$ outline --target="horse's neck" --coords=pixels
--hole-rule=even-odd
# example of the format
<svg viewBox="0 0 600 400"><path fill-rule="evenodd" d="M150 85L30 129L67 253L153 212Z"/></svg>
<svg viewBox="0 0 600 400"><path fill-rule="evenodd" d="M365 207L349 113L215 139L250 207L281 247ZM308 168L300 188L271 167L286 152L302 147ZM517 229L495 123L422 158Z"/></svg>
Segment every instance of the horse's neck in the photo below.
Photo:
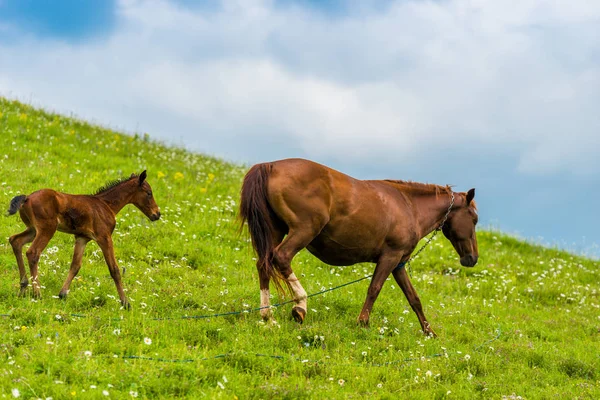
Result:
<svg viewBox="0 0 600 400"><path fill-rule="evenodd" d="M125 206L131 202L131 196L130 191L126 190L122 190L125 188L119 188L119 185L105 192L95 196L107 203L116 216Z"/></svg>
<svg viewBox="0 0 600 400"><path fill-rule="evenodd" d="M413 205L416 211L417 221L422 238L427 235L439 227L450 207L451 197L450 193L444 193L446 192L428 195L422 194L411 196Z"/></svg>

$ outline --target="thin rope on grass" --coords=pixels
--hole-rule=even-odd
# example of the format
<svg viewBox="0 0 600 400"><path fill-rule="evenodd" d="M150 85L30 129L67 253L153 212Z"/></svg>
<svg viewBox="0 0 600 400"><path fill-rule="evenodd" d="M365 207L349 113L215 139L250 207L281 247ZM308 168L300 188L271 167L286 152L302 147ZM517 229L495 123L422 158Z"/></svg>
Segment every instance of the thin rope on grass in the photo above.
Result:
<svg viewBox="0 0 600 400"><path fill-rule="evenodd" d="M245 310L227 312L203 315L189 316L168 317L164 317L152 318L151 320L157 321L166 320L191 319L206 319L220 317L225 316L245 314L262 310L268 308L277 308L294 302L293 299L279 303L268 306L263 306ZM350 282L345 283L328 289L322 290L318 292L312 293L306 297L309 298L319 295L344 287L361 281L372 277L372 275L368 275Z"/></svg>
<svg viewBox="0 0 600 400"><path fill-rule="evenodd" d="M501 329L499 326L496 330L496 336L493 338L481 344L475 348L474 347L474 351L479 351L480 348L498 339L501 335Z"/></svg>
<svg viewBox="0 0 600 400"><path fill-rule="evenodd" d="M234 355L237 353L225 353L210 357L206 357L198 359L171 359L155 357L150 357L131 355L124 355L119 358L126 359L132 359L150 361L166 362L175 363L189 363L197 361L204 361L216 359L224 358L228 356ZM284 359L283 356L255 353L254 356L259 357L264 357L278 359ZM245 354L251 354L249 353L242 353Z"/></svg>

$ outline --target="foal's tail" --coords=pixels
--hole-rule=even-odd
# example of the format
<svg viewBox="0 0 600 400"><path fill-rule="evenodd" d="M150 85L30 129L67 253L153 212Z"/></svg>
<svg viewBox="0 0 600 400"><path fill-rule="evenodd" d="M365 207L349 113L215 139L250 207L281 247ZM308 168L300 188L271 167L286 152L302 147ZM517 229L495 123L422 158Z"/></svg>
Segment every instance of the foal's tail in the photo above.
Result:
<svg viewBox="0 0 600 400"><path fill-rule="evenodd" d="M257 266L273 281L279 293L283 294L282 282L288 283L278 269L274 267L272 260L275 245L273 239L277 216L275 214L268 201L267 187L269 178L272 168L272 164L264 163L253 166L246 175L244 179L241 191L240 213L241 225L241 230L246 220L248 223L248 227L254 249L258 256Z"/></svg>
<svg viewBox="0 0 600 400"><path fill-rule="evenodd" d="M15 197L11 200L10 205L8 212L8 215L14 215L22 206L27 200L27 196L25 195L20 195Z"/></svg>

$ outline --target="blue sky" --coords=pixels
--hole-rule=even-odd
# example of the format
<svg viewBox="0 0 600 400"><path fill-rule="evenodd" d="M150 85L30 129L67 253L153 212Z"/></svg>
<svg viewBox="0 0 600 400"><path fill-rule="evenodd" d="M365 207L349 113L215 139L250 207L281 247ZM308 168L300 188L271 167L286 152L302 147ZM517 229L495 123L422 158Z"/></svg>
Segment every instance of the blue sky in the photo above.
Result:
<svg viewBox="0 0 600 400"><path fill-rule="evenodd" d="M131 132L143 131L158 139L237 162L251 163L288 157L303 157L316 160L360 178L396 178L455 185L458 191L476 187L482 223L534 240L600 255L598 200L600 196L600 112L600 3L581 0L546 2L530 0L515 1L467 0L424 1L210 0L200 2L183 0L47 1L0 0L0 94Z"/></svg>

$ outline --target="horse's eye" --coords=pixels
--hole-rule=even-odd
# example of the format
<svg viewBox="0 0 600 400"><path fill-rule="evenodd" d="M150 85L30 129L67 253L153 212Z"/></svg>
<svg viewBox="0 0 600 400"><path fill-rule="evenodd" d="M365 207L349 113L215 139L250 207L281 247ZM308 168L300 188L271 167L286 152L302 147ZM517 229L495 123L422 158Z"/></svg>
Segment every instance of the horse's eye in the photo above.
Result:
<svg viewBox="0 0 600 400"><path fill-rule="evenodd" d="M148 195L149 198L152 197L152 192L150 191L149 190Z"/></svg>

